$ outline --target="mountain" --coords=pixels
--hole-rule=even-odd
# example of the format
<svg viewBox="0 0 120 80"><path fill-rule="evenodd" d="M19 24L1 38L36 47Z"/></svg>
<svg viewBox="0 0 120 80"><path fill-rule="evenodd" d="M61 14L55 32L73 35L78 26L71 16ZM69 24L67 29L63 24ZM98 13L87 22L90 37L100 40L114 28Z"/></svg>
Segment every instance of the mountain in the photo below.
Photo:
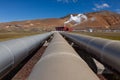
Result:
<svg viewBox="0 0 120 80"><path fill-rule="evenodd" d="M32 20L20 21L8 22L4 23L0 23L0 32L3 31L1 32L7 31L11 32L12 31L34 31L32 32L36 31L34 32L39 31L49 31L54 30L56 26L63 26L64 20L65 19L54 18L50 18L48 19L42 19Z"/></svg>
<svg viewBox="0 0 120 80"><path fill-rule="evenodd" d="M86 14L88 18L88 20L74 27L77 29L85 29L89 28L98 29L120 29L120 14L115 13L108 11L98 11L100 12L86 13Z"/></svg>
<svg viewBox="0 0 120 80"><path fill-rule="evenodd" d="M62 26L63 26L65 21L69 19L70 15L68 15L60 18L56 18L42 19L33 20L19 21L8 22L4 23L0 23L0 32L3 32L8 31L6 32L10 31L8 32L15 31L19 32L22 31L26 31L24 32L28 31L32 32L47 31L55 30L55 27ZM120 29L120 14L114 13L115 12L105 11L101 11L97 12L85 13L85 14L88 18L88 20L83 22L80 24L75 26L71 23L67 24L68 27L73 27L75 29L87 29L91 28L96 29ZM78 14L73 14L76 15Z"/></svg>

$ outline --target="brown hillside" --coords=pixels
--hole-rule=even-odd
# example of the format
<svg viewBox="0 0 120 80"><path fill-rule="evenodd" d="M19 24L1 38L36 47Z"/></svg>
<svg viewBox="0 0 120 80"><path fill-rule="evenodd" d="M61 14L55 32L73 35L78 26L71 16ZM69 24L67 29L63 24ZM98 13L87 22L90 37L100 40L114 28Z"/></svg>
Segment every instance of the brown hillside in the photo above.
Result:
<svg viewBox="0 0 120 80"><path fill-rule="evenodd" d="M84 29L82 28L87 28L102 29L120 29L120 14L113 13L108 11L102 11L98 12L90 13L85 14L88 16L88 20L87 21L80 24L74 27L77 29L82 29L80 28Z"/></svg>
<svg viewBox="0 0 120 80"><path fill-rule="evenodd" d="M63 19L55 18L51 18L49 19L44 19L38 20L40 19L36 20L32 20L20 21L10 22L4 23L0 23L0 30L3 31L48 31L56 29L54 28L58 26L63 26L63 24L65 20Z"/></svg>
<svg viewBox="0 0 120 80"><path fill-rule="evenodd" d="M68 16L65 16L61 18L57 18L41 19L34 20L18 21L4 23L0 23L0 31L48 31L55 30L55 27L59 26L63 26L64 22L69 19L70 15L66 15ZM104 11L100 11L98 12L86 13L86 14L88 18L89 19L85 22L82 22L82 23L76 26L75 26L71 23L70 23L66 26L74 27L74 29L86 29L90 28L99 29L120 29L120 14L112 13L114 12ZM75 13L74 15L76 15Z"/></svg>

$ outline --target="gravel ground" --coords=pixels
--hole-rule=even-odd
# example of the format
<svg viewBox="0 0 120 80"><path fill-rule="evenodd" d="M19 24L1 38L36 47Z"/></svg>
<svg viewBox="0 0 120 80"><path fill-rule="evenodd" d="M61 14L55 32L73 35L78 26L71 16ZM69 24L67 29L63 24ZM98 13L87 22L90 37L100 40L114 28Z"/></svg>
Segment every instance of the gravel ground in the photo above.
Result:
<svg viewBox="0 0 120 80"><path fill-rule="evenodd" d="M46 48L46 46L43 46L43 47L39 49L37 53L26 63L23 67L12 79L13 80L26 80L30 73L32 69L37 62L40 58Z"/></svg>
<svg viewBox="0 0 120 80"><path fill-rule="evenodd" d="M108 80L102 75L98 74L97 76L101 79L99 80Z"/></svg>

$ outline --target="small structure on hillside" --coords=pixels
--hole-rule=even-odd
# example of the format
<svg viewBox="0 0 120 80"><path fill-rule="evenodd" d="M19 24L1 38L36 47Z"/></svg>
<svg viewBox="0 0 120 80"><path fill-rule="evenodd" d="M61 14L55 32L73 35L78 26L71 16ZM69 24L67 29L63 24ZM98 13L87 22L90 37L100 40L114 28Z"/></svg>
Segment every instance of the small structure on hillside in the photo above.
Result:
<svg viewBox="0 0 120 80"><path fill-rule="evenodd" d="M61 26L59 27L54 28L57 30L55 31L70 31L74 30L70 27Z"/></svg>

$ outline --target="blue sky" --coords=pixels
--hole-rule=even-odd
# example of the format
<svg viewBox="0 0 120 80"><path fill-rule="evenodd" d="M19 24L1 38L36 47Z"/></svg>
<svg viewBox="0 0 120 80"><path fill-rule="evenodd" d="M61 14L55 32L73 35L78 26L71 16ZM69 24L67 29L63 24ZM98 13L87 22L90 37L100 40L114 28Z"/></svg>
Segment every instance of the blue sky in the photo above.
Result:
<svg viewBox="0 0 120 80"><path fill-rule="evenodd" d="M52 18L57 18L62 17L68 14L77 13L81 13L92 12L102 10L108 10L113 11L119 13L120 13L120 1L118 0L0 0L0 22L4 22L17 21L24 20L35 19Z"/></svg>

